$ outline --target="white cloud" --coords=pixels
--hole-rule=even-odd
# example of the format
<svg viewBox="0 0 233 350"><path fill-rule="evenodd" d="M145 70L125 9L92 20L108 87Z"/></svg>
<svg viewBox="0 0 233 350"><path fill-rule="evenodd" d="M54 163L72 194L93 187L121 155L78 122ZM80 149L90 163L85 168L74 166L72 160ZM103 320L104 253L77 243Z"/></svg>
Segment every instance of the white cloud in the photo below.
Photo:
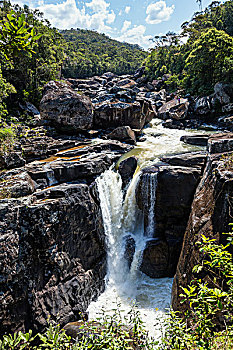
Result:
<svg viewBox="0 0 233 350"><path fill-rule="evenodd" d="M131 21L129 21L125 20L123 24L123 26L121 30L122 33L126 31L127 31L127 30L131 25Z"/></svg>
<svg viewBox="0 0 233 350"><path fill-rule="evenodd" d="M128 14L130 12L131 8L130 6L126 6L125 9L125 13Z"/></svg>
<svg viewBox="0 0 233 350"><path fill-rule="evenodd" d="M153 37L150 35L146 35L146 27L143 25L135 25L131 28L127 27L129 28L125 31L121 33L123 34L121 36L117 38L120 41L124 41L133 44L137 44L146 49L150 46L151 46L151 41L149 40Z"/></svg>
<svg viewBox="0 0 233 350"><path fill-rule="evenodd" d="M173 5L169 7L164 0L161 0L151 4L147 7L146 14L147 14L146 21L146 22L150 24L158 24L164 21L168 21L170 18L173 12L174 12L175 6Z"/></svg>
<svg viewBox="0 0 233 350"><path fill-rule="evenodd" d="M86 7L90 8L91 10L95 12L99 12L101 11L106 12L107 8L111 5L104 0L93 0L89 3L86 3Z"/></svg>
<svg viewBox="0 0 233 350"><path fill-rule="evenodd" d="M45 4L43 0L29 0L25 1L21 0L13 0L12 3L17 3L21 5L26 2L28 3L31 8L37 8L44 13L46 19L50 21L52 25L60 29L66 29L79 27L85 29L93 29L102 32L110 33L113 29L107 24L112 24L115 20L116 16L113 10L110 9L110 4L104 0L91 0L90 2L86 2L81 8L77 7L76 0L63 0L62 2L55 4Z"/></svg>

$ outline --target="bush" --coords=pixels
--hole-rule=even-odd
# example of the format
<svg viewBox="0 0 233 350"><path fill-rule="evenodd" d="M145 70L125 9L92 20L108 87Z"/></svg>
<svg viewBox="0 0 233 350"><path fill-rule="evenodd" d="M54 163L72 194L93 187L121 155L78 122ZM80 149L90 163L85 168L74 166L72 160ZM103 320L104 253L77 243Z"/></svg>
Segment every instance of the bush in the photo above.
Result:
<svg viewBox="0 0 233 350"><path fill-rule="evenodd" d="M9 153L13 148L16 136L15 131L13 127L4 127L0 128L0 154L4 155L5 154Z"/></svg>

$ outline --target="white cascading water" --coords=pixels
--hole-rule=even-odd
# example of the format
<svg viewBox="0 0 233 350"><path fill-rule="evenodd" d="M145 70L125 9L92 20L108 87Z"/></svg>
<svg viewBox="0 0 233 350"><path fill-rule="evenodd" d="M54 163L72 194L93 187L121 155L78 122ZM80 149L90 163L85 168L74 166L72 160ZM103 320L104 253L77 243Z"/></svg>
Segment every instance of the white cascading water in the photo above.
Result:
<svg viewBox="0 0 233 350"><path fill-rule="evenodd" d="M147 200L146 200L144 204L145 208L144 212L147 211L148 215L148 224L145 230L145 233L146 237L151 238L154 236L156 228L155 213L156 194L157 182L157 172L155 173L148 173L143 175L143 183L142 183L144 195Z"/></svg>
<svg viewBox="0 0 233 350"><path fill-rule="evenodd" d="M122 309L126 312L130 310L133 301L137 302L141 316L150 334L156 337L160 336L160 331L156 331L154 326L157 322L158 318L164 317L165 311L170 306L172 278L152 279L140 272L139 268L143 251L146 243L153 235L156 228L154 217L156 194L157 178L156 174L150 174L146 180L146 189L148 196L148 226L144 233L143 213L137 208L135 193L138 181L141 175L140 171L136 172L128 188L124 199L122 188L122 183L120 175L112 168L104 173L96 180L99 194L104 225L108 247L108 270L106 278L106 288L104 293L100 296L96 302L92 302L88 309L90 319L95 319L99 317L103 308L110 314L115 305L116 300L121 301ZM180 142L180 137L185 134L193 134L195 131L188 131L166 129L162 127L161 122L155 119L152 123L152 127L145 129L146 141L140 143L125 157L133 155L138 157L141 169L159 161L159 157L168 154L198 150L202 150L201 147L186 145ZM125 236L134 238L136 247L130 270L127 262L124 257L125 251Z"/></svg>

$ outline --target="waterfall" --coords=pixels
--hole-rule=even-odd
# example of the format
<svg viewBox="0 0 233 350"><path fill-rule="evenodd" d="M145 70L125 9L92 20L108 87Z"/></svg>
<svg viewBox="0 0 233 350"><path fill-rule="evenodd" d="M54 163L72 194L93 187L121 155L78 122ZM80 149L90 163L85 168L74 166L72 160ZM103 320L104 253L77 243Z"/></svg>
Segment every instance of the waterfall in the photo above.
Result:
<svg viewBox="0 0 233 350"><path fill-rule="evenodd" d="M147 218L147 225L145 229L145 235L149 238L151 238L155 236L156 225L155 216L156 193L157 185L157 177L158 173L154 173L147 173L143 174L142 179L142 186L143 210L144 214Z"/></svg>
<svg viewBox="0 0 233 350"><path fill-rule="evenodd" d="M139 268L141 263L142 254L149 237L144 232L144 221L143 214L137 207L135 191L143 173L140 172L136 173L131 182L124 197L122 187L122 183L120 175L111 168L103 173L96 181L99 194L101 208L104 226L107 242L108 255L107 262L106 289L96 302L92 302L88 309L90 319L95 319L101 316L101 310L104 308L110 315L115 305L116 300L120 301L126 315L130 308L133 300L138 303L141 316L145 323L148 330L151 334L155 335L154 323L156 318L161 318L164 314L164 308L169 307L170 301L171 279L167 278L163 279L152 279L142 273ZM135 250L130 269L128 263L125 258L125 248L126 236L135 242ZM156 194L150 195L156 187L156 177L154 173L151 179L148 178L148 193L151 198L149 208L151 215L151 226L154 211L153 202Z"/></svg>
<svg viewBox="0 0 233 350"><path fill-rule="evenodd" d="M137 302L141 316L147 328L151 335L156 336L154 325L157 319L163 318L165 309L170 307L172 278L151 279L140 271L140 266L142 257L142 253L148 240L155 236L156 230L155 213L156 197L157 177L156 173L146 174L140 171L134 175L125 195L122 190L122 184L120 176L112 168L101 175L97 180L97 185L99 193L104 227L107 239L108 255L108 270L106 278L106 289L99 297L97 301L91 303L88 309L90 319L95 319L101 316L101 310L104 308L109 315L115 306L116 299L120 302L126 314L130 309L132 299ZM159 161L161 156L190 151L200 150L200 147L188 145L184 145L179 139L183 134L183 130L164 129L161 121L154 119L151 127L144 129L144 133L147 139L143 142L139 142L133 150L129 152L127 156L136 156L139 160L140 169L154 164ZM125 258L125 245L128 237L130 241L135 243L135 249L131 249L134 253L133 258L131 255L131 268ZM135 192L139 179L142 184L141 192L144 210L140 211L137 206ZM187 131L188 134L193 134L193 131ZM144 221L146 222L145 228Z"/></svg>

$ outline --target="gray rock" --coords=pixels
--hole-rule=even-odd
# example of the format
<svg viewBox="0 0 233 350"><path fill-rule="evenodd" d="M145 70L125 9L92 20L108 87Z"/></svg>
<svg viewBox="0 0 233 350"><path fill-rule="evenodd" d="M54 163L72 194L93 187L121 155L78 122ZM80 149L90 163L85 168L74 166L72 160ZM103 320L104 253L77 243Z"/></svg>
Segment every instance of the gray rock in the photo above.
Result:
<svg viewBox="0 0 233 350"><path fill-rule="evenodd" d="M118 169L119 172L121 176L124 188L125 187L128 186L127 185L133 177L134 174L137 168L137 158L133 156L132 156L120 162Z"/></svg>
<svg viewBox="0 0 233 350"><path fill-rule="evenodd" d="M163 157L162 156L161 161L169 164L175 166L194 167L199 167L203 168L203 167L205 164L207 156L207 153L205 152L187 152L189 153L185 153L174 155Z"/></svg>
<svg viewBox="0 0 233 350"><path fill-rule="evenodd" d="M159 118L164 120L172 118L177 120L184 119L187 117L189 107L189 103L187 99L186 99L180 98L182 99L174 99L166 103L161 107L159 108L157 116Z"/></svg>
<svg viewBox="0 0 233 350"><path fill-rule="evenodd" d="M145 248L143 252L142 262L140 268L140 270L148 276L152 278L158 278L167 277L168 275L169 248L167 243L164 241L157 239L153 239L149 241L148 241Z"/></svg>
<svg viewBox="0 0 233 350"><path fill-rule="evenodd" d="M210 136L210 134L202 134L198 135L186 135L181 137L180 141L184 141L182 142L193 145L202 146L207 146L208 140Z"/></svg>
<svg viewBox="0 0 233 350"><path fill-rule="evenodd" d="M144 213L144 221L145 233L148 226L149 220L149 215L151 215L150 207L151 199L154 198L154 233L153 238L158 239L149 243L143 256L146 261L142 260L142 270L150 276L159 277L172 277L175 273L176 268L182 246L183 238L191 209L192 202L196 188L200 180L202 169L198 167L169 166L157 164L151 167L143 169L143 173L138 183L136 190L136 198L138 206ZM153 190L154 192L152 197L146 193L144 183L146 176L157 174L157 184ZM147 192L151 193L151 190Z"/></svg>
<svg viewBox="0 0 233 350"><path fill-rule="evenodd" d="M122 142L125 142L130 144L134 144L136 143L136 139L134 131L128 126L123 126L115 129L109 134L107 136L108 139L118 140Z"/></svg>
<svg viewBox="0 0 233 350"><path fill-rule="evenodd" d="M62 325L80 318L80 312L85 312L90 302L98 297L104 288L104 278L106 271L106 251L102 218L100 209L91 196L88 186L83 184L63 184L60 188L60 196L57 195L60 186L55 188L55 197L50 189L44 192L44 198L40 199L29 197L26 202L9 199L0 201L0 236L1 244L0 257L1 261L0 298L0 313L1 335L19 330L25 331L30 328L37 332L45 329L48 317Z"/></svg>
<svg viewBox="0 0 233 350"><path fill-rule="evenodd" d="M20 167L24 166L26 162L24 158L22 156L21 152L14 152L15 151L2 155L0 155L0 169L11 169Z"/></svg>
<svg viewBox="0 0 233 350"><path fill-rule="evenodd" d="M202 97L197 99L195 104L194 111L196 114L203 115L209 115L207 114L211 113L212 107L211 101L211 97L207 96L208 97Z"/></svg>
<svg viewBox="0 0 233 350"><path fill-rule="evenodd" d="M77 133L77 132L90 129L93 125L93 109L92 104L89 98L84 95L80 95L66 84L59 82L52 81L47 84L44 88L43 98L42 99L40 105L41 118L44 119L51 121L50 122L58 131L63 132Z"/></svg>
<svg viewBox="0 0 233 350"><path fill-rule="evenodd" d="M208 141L208 145L207 148L208 152L212 154L217 153L221 153L233 151L233 133L219 133L221 134L216 134L211 136Z"/></svg>
<svg viewBox="0 0 233 350"><path fill-rule="evenodd" d="M223 106L224 105L231 103L229 102L232 102L233 94L233 85L231 84L218 83L214 86L215 96Z"/></svg>
<svg viewBox="0 0 233 350"><path fill-rule="evenodd" d="M142 129L146 122L148 115L150 112L148 103L141 101L141 104L139 101L131 104L122 102L113 102L111 103L106 101L99 105L95 105L94 124L96 128L101 128L105 129L110 127L129 126L133 129Z"/></svg>

